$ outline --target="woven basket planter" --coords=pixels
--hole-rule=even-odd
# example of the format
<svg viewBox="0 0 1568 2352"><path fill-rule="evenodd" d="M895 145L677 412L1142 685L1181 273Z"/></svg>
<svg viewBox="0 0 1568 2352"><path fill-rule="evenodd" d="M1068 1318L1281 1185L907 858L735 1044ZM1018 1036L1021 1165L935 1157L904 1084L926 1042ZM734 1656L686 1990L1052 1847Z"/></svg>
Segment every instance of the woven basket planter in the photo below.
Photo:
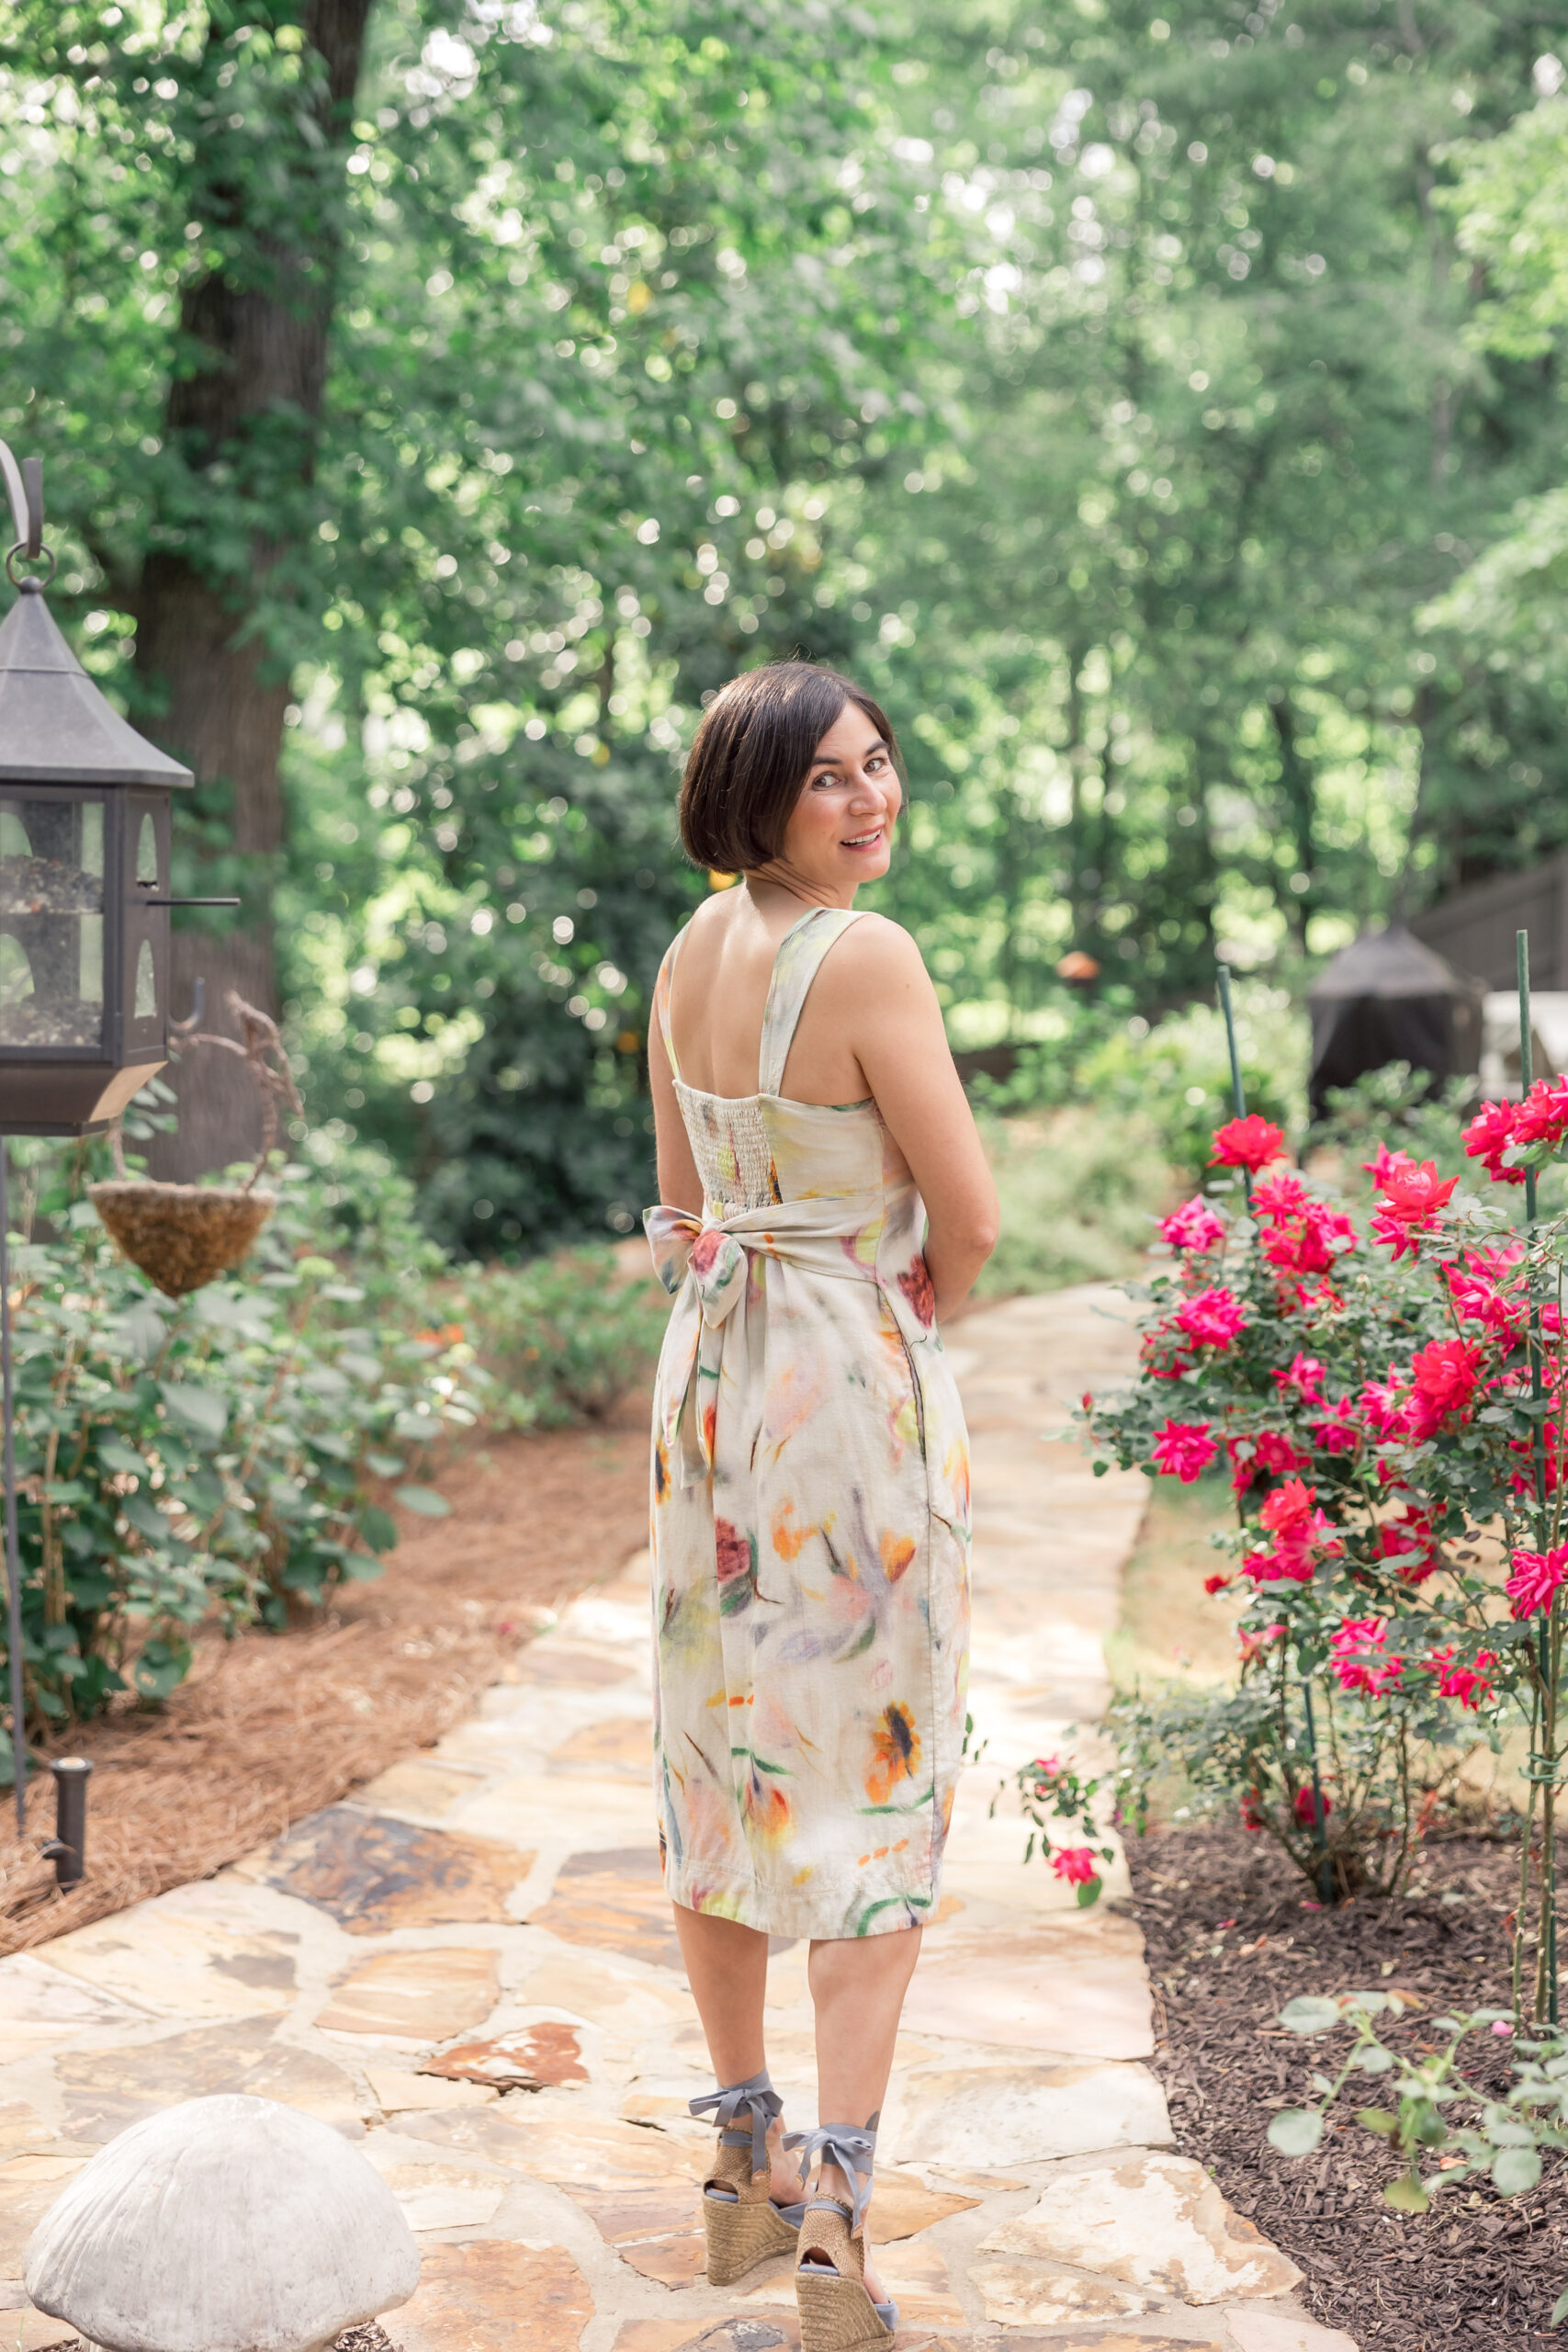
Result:
<svg viewBox="0 0 1568 2352"><path fill-rule="evenodd" d="M197 1290L239 1263L246 1255L276 1204L275 1193L136 1181L107 1181L90 1186L88 1194L103 1224L122 1250L166 1295L178 1298Z"/></svg>

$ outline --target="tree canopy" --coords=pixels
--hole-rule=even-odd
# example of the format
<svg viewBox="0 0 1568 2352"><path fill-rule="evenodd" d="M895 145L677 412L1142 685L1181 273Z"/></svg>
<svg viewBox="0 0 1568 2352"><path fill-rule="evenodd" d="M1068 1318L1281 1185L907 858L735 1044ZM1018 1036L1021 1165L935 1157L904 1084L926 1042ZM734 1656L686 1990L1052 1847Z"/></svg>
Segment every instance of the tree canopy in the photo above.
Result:
<svg viewBox="0 0 1568 2352"><path fill-rule="evenodd" d="M1385 911L1568 841L1557 601L1568 570L1562 401L1568 104L1532 11L1472 0L1164 0L840 8L766 0L310 0L108 6L0 5L1 434L41 456L64 550L60 609L97 675L204 779L183 846L186 877L242 890L240 924L190 935L186 967L233 971L286 1005L309 1097L413 1167L434 1229L465 1248L529 1248L581 1227L630 1230L650 1184L645 1073L649 991L663 944L710 878L687 873L673 841L673 780L704 697L741 664L799 650L851 669L889 701L910 756L911 815L882 902L921 937L961 1045L1050 1033L1064 950L1086 949L1154 1012L1208 986L1214 951L1288 972Z"/></svg>

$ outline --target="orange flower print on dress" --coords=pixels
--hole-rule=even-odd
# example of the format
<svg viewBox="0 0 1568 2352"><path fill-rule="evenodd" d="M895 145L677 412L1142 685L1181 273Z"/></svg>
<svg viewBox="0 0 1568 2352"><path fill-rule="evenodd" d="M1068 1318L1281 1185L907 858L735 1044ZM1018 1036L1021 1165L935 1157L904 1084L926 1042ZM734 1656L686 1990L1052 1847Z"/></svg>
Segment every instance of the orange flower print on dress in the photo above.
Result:
<svg viewBox="0 0 1568 2352"><path fill-rule="evenodd" d="M664 1504L671 1489L670 1464L668 1448L660 1436L656 1440L653 1454L653 1484L656 1504Z"/></svg>
<svg viewBox="0 0 1568 2352"><path fill-rule="evenodd" d="M903 1575L916 1555L918 1546L911 1537L887 1533L881 1538L880 1553L884 1571L890 1583L896 1583Z"/></svg>
<svg viewBox="0 0 1568 2352"><path fill-rule="evenodd" d="M790 1837L793 1825L792 1808L787 1793L775 1779L762 1772L753 1764L747 1777L743 1800L746 1817L750 1835L771 1849L784 1845Z"/></svg>
<svg viewBox="0 0 1568 2352"><path fill-rule="evenodd" d="M771 1532L773 1548L780 1559L790 1563L797 1558L807 1543L820 1531L816 1526L794 1524L795 1506L793 1499L786 1499L774 1518Z"/></svg>
<svg viewBox="0 0 1568 2352"><path fill-rule="evenodd" d="M909 1303L921 1325L929 1330L935 1322L935 1303L934 1289L924 1254L916 1255L908 1270L897 1276L898 1287Z"/></svg>
<svg viewBox="0 0 1568 2352"><path fill-rule="evenodd" d="M896 1786L917 1771L920 1758L920 1743L910 1707L897 1701L884 1710L873 1736L874 1762L864 1780L867 1794L874 1804L887 1804Z"/></svg>

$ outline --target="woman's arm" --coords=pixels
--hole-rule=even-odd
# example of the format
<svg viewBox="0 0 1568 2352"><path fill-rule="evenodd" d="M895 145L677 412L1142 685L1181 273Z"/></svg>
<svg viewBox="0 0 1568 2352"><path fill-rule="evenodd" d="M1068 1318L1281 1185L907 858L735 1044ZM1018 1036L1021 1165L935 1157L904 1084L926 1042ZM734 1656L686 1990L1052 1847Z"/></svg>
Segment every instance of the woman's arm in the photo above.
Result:
<svg viewBox="0 0 1568 2352"><path fill-rule="evenodd" d="M649 1068L655 1118L659 1197L661 1203L700 1216L704 1207L704 1188L694 1158L675 1092L668 1055L660 1028L660 1012L656 1004L652 1012L649 1039Z"/></svg>
<svg viewBox="0 0 1568 2352"><path fill-rule="evenodd" d="M948 1044L935 990L912 938L895 923L872 916L848 931L824 965L821 979L832 973L834 999L842 1006L849 1039L883 1118L908 1161L928 1213L929 1231L925 1253L936 1294L938 1316L950 1315L961 1304L997 1243L998 1215L995 1185Z"/></svg>

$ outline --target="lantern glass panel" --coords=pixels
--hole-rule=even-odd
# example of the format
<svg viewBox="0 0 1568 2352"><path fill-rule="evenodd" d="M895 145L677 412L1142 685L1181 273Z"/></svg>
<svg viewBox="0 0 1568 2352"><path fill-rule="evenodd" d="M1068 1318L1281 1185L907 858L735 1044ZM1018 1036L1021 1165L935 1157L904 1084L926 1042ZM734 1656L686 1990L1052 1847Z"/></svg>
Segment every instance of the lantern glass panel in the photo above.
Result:
<svg viewBox="0 0 1568 2352"><path fill-rule="evenodd" d="M0 1048L102 1050L104 1039L105 809L103 799L53 790L30 794L24 788L0 793Z"/></svg>

